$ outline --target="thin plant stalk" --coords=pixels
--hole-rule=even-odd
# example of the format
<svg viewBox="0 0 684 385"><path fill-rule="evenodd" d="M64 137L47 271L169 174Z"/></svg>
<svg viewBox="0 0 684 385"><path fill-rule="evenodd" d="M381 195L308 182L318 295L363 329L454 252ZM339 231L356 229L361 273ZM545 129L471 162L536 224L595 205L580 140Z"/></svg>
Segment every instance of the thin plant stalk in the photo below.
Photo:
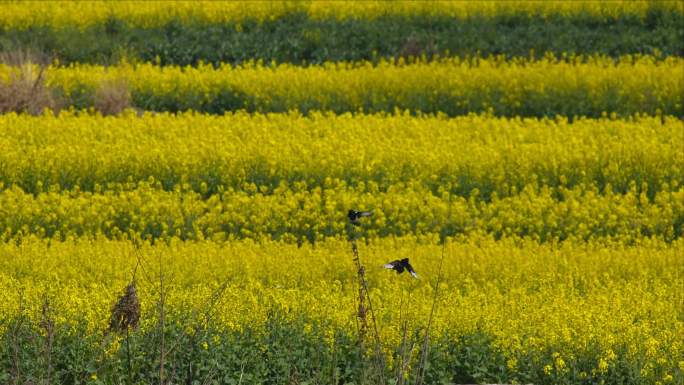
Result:
<svg viewBox="0 0 684 385"><path fill-rule="evenodd" d="M375 344L374 348L375 352L376 369L380 378L380 384L384 384L384 365L382 361L381 348L381 343L375 315L373 310L372 301L365 276L365 268L361 263L355 238L352 227L350 234L350 239L353 255L353 260L357 268L358 282L360 286L359 291L359 318L361 322L360 328L361 328L360 340L362 341L367 327L366 318L366 310L363 303L366 298L368 302L368 307L367 309L371 316L371 320L373 325Z"/></svg>
<svg viewBox="0 0 684 385"><path fill-rule="evenodd" d="M164 385L165 381L165 375L164 371L165 363L165 311L164 307L165 303L164 288L164 282L163 261L161 253L159 256L159 267L160 271L159 276L160 291L159 296L159 306L160 318L159 322L160 336L160 369L159 373L160 381L160 385Z"/></svg>
<svg viewBox="0 0 684 385"><path fill-rule="evenodd" d="M408 366L410 363L412 354L415 344L412 337L411 339L410 348L409 344L408 332L409 318L408 314L410 314L409 310L411 307L411 303L413 284L411 284L411 288L408 293L408 298L405 302L406 295L403 291L400 304L400 322L402 333L402 340L399 355L399 362L397 366L397 375L396 384L400 385L404 384Z"/></svg>
<svg viewBox="0 0 684 385"><path fill-rule="evenodd" d="M130 349L130 337L129 328L127 325L126 330L126 344L127 354L128 376L128 381L129 385L133 385L132 376L132 363Z"/></svg>
<svg viewBox="0 0 684 385"><path fill-rule="evenodd" d="M429 353L429 335L437 303L439 292L439 288L442 278L443 272L442 270L445 252L446 243L447 239L445 237L442 244L442 249L437 281L435 288L432 305L429 317L422 348L418 374L416 380L416 385L422 385L424 377L426 365Z"/></svg>
<svg viewBox="0 0 684 385"><path fill-rule="evenodd" d="M336 384L338 383L337 376L337 339L335 334L333 334L332 358L332 365L331 372L332 384Z"/></svg>
<svg viewBox="0 0 684 385"><path fill-rule="evenodd" d="M18 292L19 296L19 316L12 330L13 366L14 371L13 384L18 384L23 383L20 381L22 375L19 357L19 353L21 349L21 344L18 335L21 331L23 325L24 315L24 299L23 290L19 288Z"/></svg>
<svg viewBox="0 0 684 385"><path fill-rule="evenodd" d="M402 333L402 337L399 354L399 361L397 365L396 372L396 385L403 385L404 381L404 365L405 357L407 342L407 320L403 319L403 313L402 315L403 307L404 295L402 295L400 306L400 321Z"/></svg>
<svg viewBox="0 0 684 385"><path fill-rule="evenodd" d="M46 337L44 349L45 349L46 373L45 385L49 385L51 382L52 362L52 348L54 340L54 321L52 316L52 312L50 307L49 300L45 297L42 308L42 319L40 324L41 328L45 331Z"/></svg>

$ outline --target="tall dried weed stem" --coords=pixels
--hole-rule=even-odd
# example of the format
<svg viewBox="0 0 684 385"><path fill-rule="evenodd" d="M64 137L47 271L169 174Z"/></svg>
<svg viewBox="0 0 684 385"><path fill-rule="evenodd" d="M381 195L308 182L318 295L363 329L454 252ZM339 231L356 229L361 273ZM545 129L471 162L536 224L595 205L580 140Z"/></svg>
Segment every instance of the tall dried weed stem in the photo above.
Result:
<svg viewBox="0 0 684 385"><path fill-rule="evenodd" d="M352 225L349 223L348 232L353 254L353 261L357 271L358 293L358 301L357 318L359 325L359 345L361 354L364 354L368 323L367 316L370 314L374 335L374 373L379 384L385 384L384 373L385 367L382 355L381 342L377 325L376 318L373 311L372 300L368 288L368 284L365 278L365 268L361 262L356 241L356 233Z"/></svg>

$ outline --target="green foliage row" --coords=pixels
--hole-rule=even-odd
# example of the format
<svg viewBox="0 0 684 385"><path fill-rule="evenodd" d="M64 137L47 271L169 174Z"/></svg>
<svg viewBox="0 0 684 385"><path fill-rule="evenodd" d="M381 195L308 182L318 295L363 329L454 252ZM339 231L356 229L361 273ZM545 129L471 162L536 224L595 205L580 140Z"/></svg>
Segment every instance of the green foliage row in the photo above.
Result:
<svg viewBox="0 0 684 385"><path fill-rule="evenodd" d="M335 333L332 346L321 342L331 337L316 328L316 323L302 318L294 319L282 309L273 309L264 328L252 329L249 325L239 331L229 331L209 326L177 324L175 319L164 331L164 344L166 348L164 380L173 383L274 384L375 384L381 376L392 383L398 379L398 370L384 360L381 372L371 352L362 352L355 338L340 331ZM46 330L31 324L28 318L19 317L5 321L0 336L0 380L4 383L37 383L48 380L54 383L98 385L116 383L159 383L161 374L159 370L161 338L160 330L130 331L129 340L122 336L89 334L76 320L71 320L46 334ZM596 370L596 359L592 354L600 354L600 348L564 362L562 368L545 369L545 363L558 360L553 348L518 355L516 368L508 367L505 356L486 332L476 330L466 334L451 335L447 333L432 338L423 381L432 384L463 383L494 383L527 382L543 385L590 385L602 383L624 383L645 385L649 383L639 370L643 365L635 358L629 357L626 346L616 352L618 356L603 373ZM422 348L421 330L411 330L408 343L414 346L404 381L416 382ZM396 365L402 355L401 346L392 346L389 353ZM675 370L676 379L684 378L684 372ZM130 371L128 348L130 342Z"/></svg>
<svg viewBox="0 0 684 385"><path fill-rule="evenodd" d="M300 383L304 380L327 383L333 374L342 383L356 383L361 375L366 364L352 337L341 333L335 336L338 344L334 355L329 346L321 343L323 336L317 331L306 333L302 320L286 321L275 312L267 322L268 329L250 330L249 325L241 332L226 331L219 328L202 326L198 324L178 325L183 319L172 319L164 334L165 344L167 350L165 380L174 383L200 383L211 380L226 384L250 383L255 384L277 384ZM158 330L130 332L131 365L129 378L128 351L126 338L114 334L104 335L89 334L77 320L71 320L53 330L48 351L46 331L32 324L26 317L6 320L0 340L0 382L4 383L45 381L50 376L52 383L69 384L97 384L128 383L130 377L135 384L160 382L159 361L161 334Z"/></svg>
<svg viewBox="0 0 684 385"><path fill-rule="evenodd" d="M316 20L299 13L291 13L273 20L215 24L173 20L160 27L142 28L113 17L85 29L67 25L55 27L37 25L27 29L0 29L0 50L28 49L48 54L64 63L85 63L114 64L124 57L129 60L158 61L162 64L194 65L201 61L207 63L239 63L253 59L301 64L321 63L331 61L354 61L424 54L430 56L435 54L465 56L480 55L538 56L546 52L554 53L601 54L617 57L627 54L660 52L665 55L684 55L684 33L681 27L684 17L677 10L653 7L644 18L633 15L624 15L616 19L594 14L554 15L543 16L522 13L500 14L493 16L456 19L434 15L397 15L381 16L374 19Z"/></svg>

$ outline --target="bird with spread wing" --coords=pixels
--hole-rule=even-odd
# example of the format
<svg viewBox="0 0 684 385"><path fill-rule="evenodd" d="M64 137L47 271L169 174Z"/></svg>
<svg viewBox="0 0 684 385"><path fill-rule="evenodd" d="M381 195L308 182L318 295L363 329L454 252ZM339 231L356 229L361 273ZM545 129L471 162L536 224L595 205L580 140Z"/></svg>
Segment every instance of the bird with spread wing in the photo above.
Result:
<svg viewBox="0 0 684 385"><path fill-rule="evenodd" d="M400 260L395 260L384 265L383 264L383 268L395 270L399 275L406 269L414 278L419 279L417 274L409 262L409 258L405 258Z"/></svg>
<svg viewBox="0 0 684 385"><path fill-rule="evenodd" d="M372 216L372 211L358 211L351 209L348 212L348 217L351 223L356 226L360 226L361 223L360 220L363 217L368 217Z"/></svg>

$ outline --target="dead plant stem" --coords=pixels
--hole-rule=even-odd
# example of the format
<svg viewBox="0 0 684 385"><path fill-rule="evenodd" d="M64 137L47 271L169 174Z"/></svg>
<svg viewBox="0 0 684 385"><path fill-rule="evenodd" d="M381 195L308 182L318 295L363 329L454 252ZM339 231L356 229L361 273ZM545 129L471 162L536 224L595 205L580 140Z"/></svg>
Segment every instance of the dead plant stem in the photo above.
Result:
<svg viewBox="0 0 684 385"><path fill-rule="evenodd" d="M442 247L440 263L438 272L438 276L435 288L432 305L429 317L422 348L418 374L416 380L416 385L422 385L424 377L426 365L429 353L429 336L432 323L437 303L439 292L439 288L442 278L443 272L442 270L445 253L445 249L447 240L445 236L442 242Z"/></svg>

